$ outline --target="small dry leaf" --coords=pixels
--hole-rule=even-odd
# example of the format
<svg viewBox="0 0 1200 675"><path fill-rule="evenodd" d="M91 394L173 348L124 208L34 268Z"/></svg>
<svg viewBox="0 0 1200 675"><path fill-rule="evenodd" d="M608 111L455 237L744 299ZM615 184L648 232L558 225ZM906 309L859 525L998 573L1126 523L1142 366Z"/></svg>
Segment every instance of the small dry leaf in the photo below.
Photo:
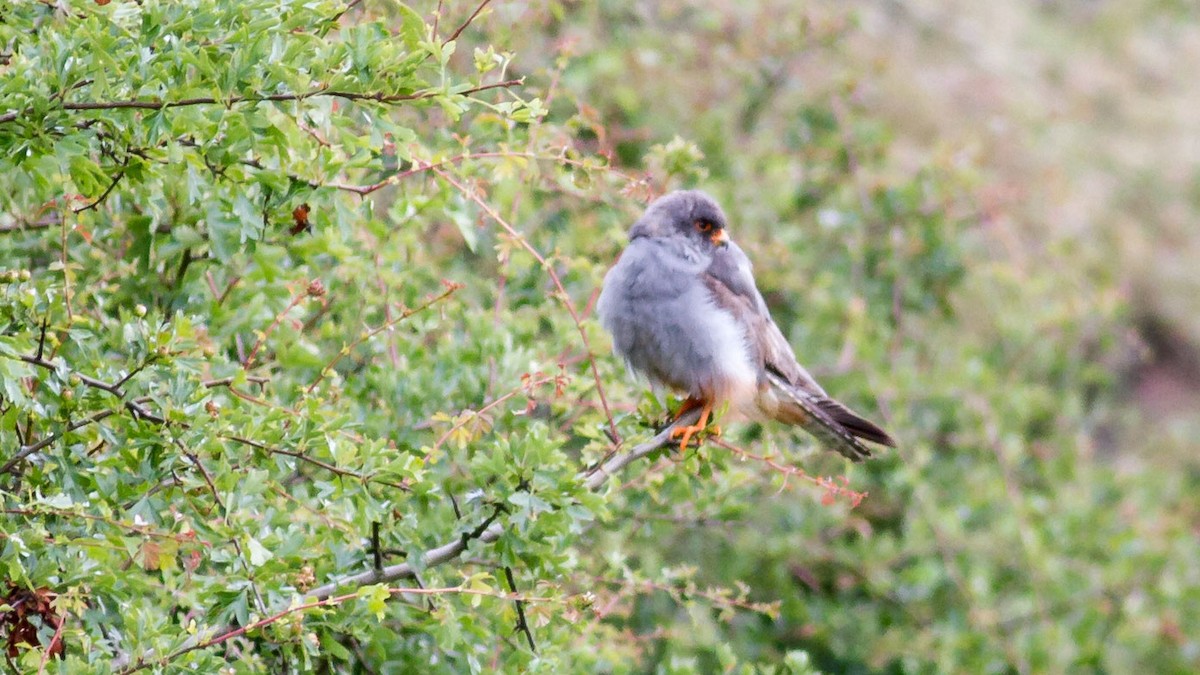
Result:
<svg viewBox="0 0 1200 675"><path fill-rule="evenodd" d="M307 203L303 203L292 210L293 226L288 230L291 235L297 235L310 229L311 225L309 218L311 212L311 208Z"/></svg>

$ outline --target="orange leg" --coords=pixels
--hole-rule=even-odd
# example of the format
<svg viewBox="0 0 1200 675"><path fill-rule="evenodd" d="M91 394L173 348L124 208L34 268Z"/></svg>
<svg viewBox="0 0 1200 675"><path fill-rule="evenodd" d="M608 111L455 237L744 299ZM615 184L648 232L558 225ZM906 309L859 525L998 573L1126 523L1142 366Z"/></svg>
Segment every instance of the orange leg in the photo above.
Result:
<svg viewBox="0 0 1200 675"><path fill-rule="evenodd" d="M682 438L680 445L680 451L685 450L693 435L705 429L712 411L713 405L711 401L699 401L690 397L682 406L676 420L680 418L686 413L698 406L702 406L701 416L694 425L676 428L671 431L671 438ZM719 426L715 433L720 434Z"/></svg>
<svg viewBox="0 0 1200 675"><path fill-rule="evenodd" d="M680 406L678 410L674 415L671 421L676 421L688 412L701 406L703 402L702 399L689 396Z"/></svg>

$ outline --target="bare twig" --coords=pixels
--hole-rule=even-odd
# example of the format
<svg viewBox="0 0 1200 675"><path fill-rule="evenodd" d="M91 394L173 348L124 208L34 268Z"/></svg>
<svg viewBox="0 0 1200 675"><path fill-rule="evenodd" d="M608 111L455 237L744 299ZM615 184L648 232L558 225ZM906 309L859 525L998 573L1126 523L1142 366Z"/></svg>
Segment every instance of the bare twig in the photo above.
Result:
<svg viewBox="0 0 1200 675"><path fill-rule="evenodd" d="M78 207L72 208L72 212L78 214L89 210L96 209L100 204L104 202L125 176L129 161L128 155L124 162L114 176L105 190L93 201L82 206Z"/></svg>
<svg viewBox="0 0 1200 675"><path fill-rule="evenodd" d="M268 338L282 321L285 315L291 310L300 304L302 301L311 296L307 290L302 290L294 296L286 307L276 315L272 322L264 332L260 333L255 343L249 353L245 358L242 363L243 368L249 369L253 364L256 356L259 350ZM303 286L308 286L309 282L302 282Z"/></svg>
<svg viewBox="0 0 1200 675"><path fill-rule="evenodd" d="M50 656L55 654L57 649L57 653L60 658L62 657L62 645L61 643L63 631L68 615L58 617L58 622L55 631L51 640L43 652L38 670L38 675L42 675L45 673L47 664Z"/></svg>
<svg viewBox="0 0 1200 675"><path fill-rule="evenodd" d="M443 0L438 0L437 6L434 12L432 31L432 35L436 37L438 35L440 20L443 9Z"/></svg>
<svg viewBox="0 0 1200 675"><path fill-rule="evenodd" d="M792 477L796 477L822 488L825 492L822 500L826 505L830 504L839 496L845 496L849 501L852 508L857 506L868 496L868 492L859 492L848 488L848 479L843 475L841 483L830 477L815 476L798 467L784 464L769 456L756 454L731 444L721 439L714 439L714 444L729 451L741 460L749 459L762 463L774 471L784 476L785 486L788 479Z"/></svg>
<svg viewBox="0 0 1200 675"><path fill-rule="evenodd" d="M476 8L474 12L453 32L451 36L441 43L444 45L449 42L456 40L462 33L478 16L491 0L483 0Z"/></svg>
<svg viewBox="0 0 1200 675"><path fill-rule="evenodd" d="M514 602L517 614L517 618L516 629L522 632L525 636L531 650L536 653L537 651L535 642L530 628L527 621L524 609L524 601L519 598L515 598ZM517 590L512 568L506 565L503 569L507 583L511 592L516 595Z"/></svg>
<svg viewBox="0 0 1200 675"><path fill-rule="evenodd" d="M559 376L542 376L538 375L523 381L521 386L497 397L476 411L464 411L458 415L455 422L435 441L433 448L435 452L457 431L469 422L478 418L502 403L524 392L526 393L533 389L552 382L558 383ZM456 514L458 507L455 503Z"/></svg>
<svg viewBox="0 0 1200 675"><path fill-rule="evenodd" d="M593 167L582 161L570 158L562 154L541 154L525 152L497 151L484 151L486 152L465 153L434 162L414 162L413 166L372 184L358 185L343 183L329 183L324 186L365 196L413 175L425 172L436 171L436 169L470 160L489 159L516 159L553 162L583 169L598 169L629 182L636 181L634 177L610 166Z"/></svg>
<svg viewBox="0 0 1200 675"><path fill-rule="evenodd" d="M330 18L330 22L334 23L340 20L343 15L353 9L363 1L361 0L351 0L346 6L332 16Z"/></svg>

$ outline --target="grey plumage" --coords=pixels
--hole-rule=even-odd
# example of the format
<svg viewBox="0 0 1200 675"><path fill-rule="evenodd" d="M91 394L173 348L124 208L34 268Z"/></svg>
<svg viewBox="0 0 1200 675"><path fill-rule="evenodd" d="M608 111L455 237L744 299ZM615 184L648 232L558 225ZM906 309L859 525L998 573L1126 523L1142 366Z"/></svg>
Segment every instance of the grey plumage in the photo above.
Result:
<svg viewBox="0 0 1200 675"><path fill-rule="evenodd" d="M744 252L728 238L726 216L712 198L700 191L676 191L655 200L630 230L630 243L606 277L596 308L602 324L613 336L614 349L632 369L647 376L652 382L687 394L691 405L705 407L701 425L713 407L728 404L732 411L757 419L773 419L800 426L816 436L824 445L857 462L871 454L860 439L894 447L894 440L882 429L830 398L796 359L790 346L772 318L754 280L751 264ZM684 433L684 445L698 426Z"/></svg>

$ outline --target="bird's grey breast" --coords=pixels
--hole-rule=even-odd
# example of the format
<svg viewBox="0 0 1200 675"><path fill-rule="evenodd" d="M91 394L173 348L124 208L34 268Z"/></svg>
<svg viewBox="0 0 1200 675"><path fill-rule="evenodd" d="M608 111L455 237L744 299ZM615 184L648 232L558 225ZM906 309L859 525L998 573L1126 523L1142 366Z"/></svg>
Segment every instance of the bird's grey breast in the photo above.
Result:
<svg viewBox="0 0 1200 675"><path fill-rule="evenodd" d="M714 396L728 389L733 381L753 380L756 374L748 358L744 330L731 314L717 306L702 277L711 260L690 260L665 240L639 238L632 242L606 277L597 308L602 323L613 336L614 348L632 368L663 384L697 395Z"/></svg>

